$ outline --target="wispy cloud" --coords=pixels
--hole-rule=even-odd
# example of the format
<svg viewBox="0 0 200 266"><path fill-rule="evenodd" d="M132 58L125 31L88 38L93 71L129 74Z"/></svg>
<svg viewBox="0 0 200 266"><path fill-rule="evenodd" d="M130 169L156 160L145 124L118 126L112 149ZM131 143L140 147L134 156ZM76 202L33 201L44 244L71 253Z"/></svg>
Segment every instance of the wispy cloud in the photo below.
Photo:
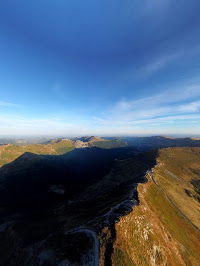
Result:
<svg viewBox="0 0 200 266"><path fill-rule="evenodd" d="M195 43L191 50L184 47L180 48L180 46L178 50L174 49L175 50L168 49L168 50L164 47L158 47L159 52L152 52L153 55L142 63L142 66L138 66L136 71L134 71L134 75L133 76L133 71L129 72L134 78L146 78L151 77L151 76L168 67L172 66L178 62L183 59L190 58L195 55L199 55L200 53L200 48L199 43L197 46Z"/></svg>
<svg viewBox="0 0 200 266"><path fill-rule="evenodd" d="M79 114L72 114L69 116L62 114L53 114L49 117L31 118L19 115L9 114L0 115L0 130L1 134L29 135L38 134L58 134L69 135L78 134L82 135L89 134L102 134L109 133L122 134L149 131L158 133L170 127L170 132L174 130L177 127L181 127L181 131L186 130L189 128L200 130L200 82L198 79L194 79L181 84L175 84L169 88L163 88L163 91L154 95L137 99L129 99L123 98L117 102L110 108L104 110L104 112L92 118L81 116L81 119ZM6 106L14 106L10 103L6 103Z"/></svg>
<svg viewBox="0 0 200 266"><path fill-rule="evenodd" d="M4 101L1 101L0 99L0 106L5 107L17 107L21 105L13 103L12 103Z"/></svg>
<svg viewBox="0 0 200 266"><path fill-rule="evenodd" d="M200 111L200 100L198 101L193 102L186 104L181 105L177 108L181 111L184 112L196 112Z"/></svg>
<svg viewBox="0 0 200 266"><path fill-rule="evenodd" d="M162 55L159 57L155 58L152 62L146 63L146 65L142 66L137 73L140 77L148 77L162 69L167 66L171 63L180 58L183 54L183 52L180 52L179 50L179 52L166 55Z"/></svg>
<svg viewBox="0 0 200 266"><path fill-rule="evenodd" d="M103 113L101 117L95 117L94 119L95 123L103 126L107 126L111 125L116 127L118 126L122 127L128 125L146 125L163 123L167 124L186 120L188 124L190 119L193 119L193 122L198 122L200 117L199 110L200 112L200 100L196 100L200 98L200 82L192 82L184 86L179 84L160 93L152 96L134 100L129 100L123 99L118 102L109 110Z"/></svg>
<svg viewBox="0 0 200 266"><path fill-rule="evenodd" d="M179 122L181 123L183 121L189 121L198 122L200 118L200 114L195 114L193 115L175 115L163 117L158 118L146 119L134 121L127 123L130 125L147 124L147 125L150 124L154 123L155 124L173 124Z"/></svg>

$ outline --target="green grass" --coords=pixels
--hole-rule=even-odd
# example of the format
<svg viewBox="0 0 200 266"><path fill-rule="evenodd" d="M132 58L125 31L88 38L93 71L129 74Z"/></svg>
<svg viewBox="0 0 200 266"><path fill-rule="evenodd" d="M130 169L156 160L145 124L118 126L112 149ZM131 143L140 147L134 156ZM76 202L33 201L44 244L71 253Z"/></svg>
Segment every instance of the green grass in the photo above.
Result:
<svg viewBox="0 0 200 266"><path fill-rule="evenodd" d="M115 148L126 147L127 145L127 143L119 140L108 140L104 141L95 141L90 144L89 144L91 148L93 146L104 149L110 149Z"/></svg>
<svg viewBox="0 0 200 266"><path fill-rule="evenodd" d="M154 178L157 183L165 192L172 200L175 204L196 226L200 228L199 212L200 208L200 199L199 195L200 189L200 148L189 148L171 148L163 149L159 150L158 154L157 163L154 169Z"/></svg>
<svg viewBox="0 0 200 266"><path fill-rule="evenodd" d="M64 154L73 150L74 148L73 141L63 139L65 140L63 140L59 142L52 142L48 144L36 144L30 145L18 146L11 144L6 145L4 146L0 146L0 167L13 161L23 154L27 152L36 154L41 155L59 155Z"/></svg>
<svg viewBox="0 0 200 266"><path fill-rule="evenodd" d="M131 259L127 253L122 251L121 249L116 249L115 262L113 263L117 266L117 265L130 266L136 266L136 265Z"/></svg>
<svg viewBox="0 0 200 266"><path fill-rule="evenodd" d="M61 147L56 150L58 155L61 155L69 152L73 150L75 148L72 146L70 147Z"/></svg>

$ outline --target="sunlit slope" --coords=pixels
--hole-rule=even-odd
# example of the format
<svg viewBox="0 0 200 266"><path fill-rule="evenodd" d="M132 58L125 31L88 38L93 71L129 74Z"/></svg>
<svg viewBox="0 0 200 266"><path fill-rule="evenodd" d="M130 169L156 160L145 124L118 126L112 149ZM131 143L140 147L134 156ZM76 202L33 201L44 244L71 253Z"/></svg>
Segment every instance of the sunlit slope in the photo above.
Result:
<svg viewBox="0 0 200 266"><path fill-rule="evenodd" d="M33 145L17 146L11 144L0 146L0 167L15 160L17 158L26 152L37 154L59 155L66 153L74 149L73 140L64 139L58 142L54 141L50 142L52 143L44 144L37 144Z"/></svg>
<svg viewBox="0 0 200 266"><path fill-rule="evenodd" d="M114 244L114 248L112 258L113 265L194 265L200 265L200 232L190 224L185 218L171 203L163 192L153 182L149 176L147 184L139 184L138 189L140 204L128 215L121 218L119 223L116 224L116 240Z"/></svg>
<svg viewBox="0 0 200 266"><path fill-rule="evenodd" d="M166 194L175 204L196 226L200 228L200 148L167 148L159 151L159 153L156 166L153 170L154 174L154 178L157 184L164 190Z"/></svg>

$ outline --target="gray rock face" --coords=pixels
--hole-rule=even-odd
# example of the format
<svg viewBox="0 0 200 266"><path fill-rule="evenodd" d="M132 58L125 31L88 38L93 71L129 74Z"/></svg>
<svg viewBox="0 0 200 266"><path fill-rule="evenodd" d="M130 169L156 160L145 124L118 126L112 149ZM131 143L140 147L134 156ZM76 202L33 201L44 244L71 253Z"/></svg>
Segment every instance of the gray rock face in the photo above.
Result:
<svg viewBox="0 0 200 266"><path fill-rule="evenodd" d="M78 140L77 141L76 140L74 144L75 148L84 148L88 147L88 142L85 142Z"/></svg>

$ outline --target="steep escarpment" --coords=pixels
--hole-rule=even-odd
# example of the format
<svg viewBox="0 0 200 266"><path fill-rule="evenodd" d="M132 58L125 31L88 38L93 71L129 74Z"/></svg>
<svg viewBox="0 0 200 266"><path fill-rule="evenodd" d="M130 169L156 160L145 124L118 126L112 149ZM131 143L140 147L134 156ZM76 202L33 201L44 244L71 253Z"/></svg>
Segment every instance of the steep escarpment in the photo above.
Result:
<svg viewBox="0 0 200 266"><path fill-rule="evenodd" d="M139 206L136 206L130 214L121 218L119 223L116 224L116 240L114 244L114 249L112 257L112 261L113 265L199 265L200 261L200 257L199 253L200 247L200 234L183 216L171 203L160 189L148 177L149 181L145 184L139 184L138 189L140 202Z"/></svg>
<svg viewBox="0 0 200 266"><path fill-rule="evenodd" d="M200 233L197 226L199 217L198 214L199 201L193 196L198 195L198 184L195 191L195 185L190 180L199 180L199 148L171 148L158 151L157 163L152 172L150 171L148 175L148 183L138 185L138 193L140 204L132 209L134 210L129 214L120 218L120 221L115 225L116 235L113 242L112 265L200 265ZM193 210L197 208L195 212L189 211L189 207ZM187 190L192 193L188 196L186 192Z"/></svg>

